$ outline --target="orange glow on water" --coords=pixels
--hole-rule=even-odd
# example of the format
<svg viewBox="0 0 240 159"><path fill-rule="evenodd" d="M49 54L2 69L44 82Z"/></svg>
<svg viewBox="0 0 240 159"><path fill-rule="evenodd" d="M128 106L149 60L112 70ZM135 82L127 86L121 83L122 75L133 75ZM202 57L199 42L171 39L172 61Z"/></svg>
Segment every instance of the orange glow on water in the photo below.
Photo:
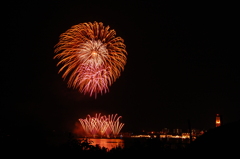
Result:
<svg viewBox="0 0 240 159"><path fill-rule="evenodd" d="M90 139L90 141L93 141L92 145L99 145L100 147L104 147L108 149L109 150L113 149L111 148L121 147L119 148L124 148L124 140L120 139Z"/></svg>

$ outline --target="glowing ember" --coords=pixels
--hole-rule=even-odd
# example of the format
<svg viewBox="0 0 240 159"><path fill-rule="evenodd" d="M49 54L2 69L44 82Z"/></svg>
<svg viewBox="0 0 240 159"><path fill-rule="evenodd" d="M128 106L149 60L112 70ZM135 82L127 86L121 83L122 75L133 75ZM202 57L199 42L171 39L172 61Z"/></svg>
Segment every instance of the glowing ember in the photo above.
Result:
<svg viewBox="0 0 240 159"><path fill-rule="evenodd" d="M112 135L115 139L119 133L124 125L124 124L119 122L119 120L121 117L122 116L117 117L117 114L113 115L103 116L100 115L102 114L96 114L95 117L91 117L89 114L86 118L87 119L79 119L80 122L87 135L89 135L94 138L98 136L99 137L103 137L105 136L109 138L110 138Z"/></svg>
<svg viewBox="0 0 240 159"><path fill-rule="evenodd" d="M69 77L68 84L69 87L77 88L81 92L89 94L91 97L94 93L96 98L98 93L105 93L108 91L108 87L120 76L120 72L124 70L127 58L126 57L127 53L125 49L126 47L124 41L121 37L115 37L116 33L114 30L109 30L109 26L105 27L101 22L96 22L92 23L91 22L87 23L82 23L73 26L64 33L60 35L60 41L56 44L55 53L59 53L53 58L59 58L60 60L57 65L63 65L59 71L60 72L65 71L61 78Z"/></svg>

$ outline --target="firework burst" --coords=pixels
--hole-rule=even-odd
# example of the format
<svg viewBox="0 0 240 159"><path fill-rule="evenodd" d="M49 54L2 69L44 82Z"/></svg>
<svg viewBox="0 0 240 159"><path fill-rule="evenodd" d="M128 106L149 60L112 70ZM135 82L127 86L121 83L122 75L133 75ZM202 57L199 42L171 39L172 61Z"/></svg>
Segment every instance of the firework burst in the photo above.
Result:
<svg viewBox="0 0 240 159"><path fill-rule="evenodd" d="M115 138L116 138L120 131L124 125L124 124L119 122L119 120L121 117L122 116L117 117L117 114L113 115L103 116L100 115L102 114L96 114L95 117L91 117L89 114L86 118L87 119L79 119L80 122L83 128L87 135L89 135L95 138L96 136L100 136L101 137L105 136L109 137L112 136Z"/></svg>
<svg viewBox="0 0 240 159"><path fill-rule="evenodd" d="M90 22L88 23L82 23L73 26L64 33L61 34L59 42L55 46L55 53L58 53L53 57L60 59L57 65L63 65L58 72L64 72L62 76L63 80L64 79L68 78L68 87L72 87L76 89L85 94L89 94L90 96L95 95L95 99L98 93L102 94L108 92L109 88L112 84L120 75L121 71L123 71L126 63L127 57L126 47L124 41L121 37L115 37L116 33L114 30L109 30L109 26L105 27L101 22L96 22L92 23Z"/></svg>

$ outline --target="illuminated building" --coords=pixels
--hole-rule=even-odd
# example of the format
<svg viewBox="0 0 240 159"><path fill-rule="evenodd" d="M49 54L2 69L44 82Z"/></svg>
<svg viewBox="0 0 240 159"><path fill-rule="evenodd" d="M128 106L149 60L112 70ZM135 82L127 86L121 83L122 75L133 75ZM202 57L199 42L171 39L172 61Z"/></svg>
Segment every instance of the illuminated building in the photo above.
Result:
<svg viewBox="0 0 240 159"><path fill-rule="evenodd" d="M216 127L222 126L221 125L221 116L218 114L216 114Z"/></svg>

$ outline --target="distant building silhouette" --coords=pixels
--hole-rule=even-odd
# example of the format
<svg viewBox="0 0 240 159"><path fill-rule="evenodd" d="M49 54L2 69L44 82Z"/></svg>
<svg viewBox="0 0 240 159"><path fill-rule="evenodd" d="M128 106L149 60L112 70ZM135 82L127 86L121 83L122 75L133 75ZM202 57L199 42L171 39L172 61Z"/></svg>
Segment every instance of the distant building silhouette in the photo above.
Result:
<svg viewBox="0 0 240 159"><path fill-rule="evenodd" d="M177 129L173 129L173 134L176 135L181 135L182 133L182 129L176 128Z"/></svg>
<svg viewBox="0 0 240 159"><path fill-rule="evenodd" d="M163 128L162 130L162 134L168 134L169 133L169 129L167 128Z"/></svg>

